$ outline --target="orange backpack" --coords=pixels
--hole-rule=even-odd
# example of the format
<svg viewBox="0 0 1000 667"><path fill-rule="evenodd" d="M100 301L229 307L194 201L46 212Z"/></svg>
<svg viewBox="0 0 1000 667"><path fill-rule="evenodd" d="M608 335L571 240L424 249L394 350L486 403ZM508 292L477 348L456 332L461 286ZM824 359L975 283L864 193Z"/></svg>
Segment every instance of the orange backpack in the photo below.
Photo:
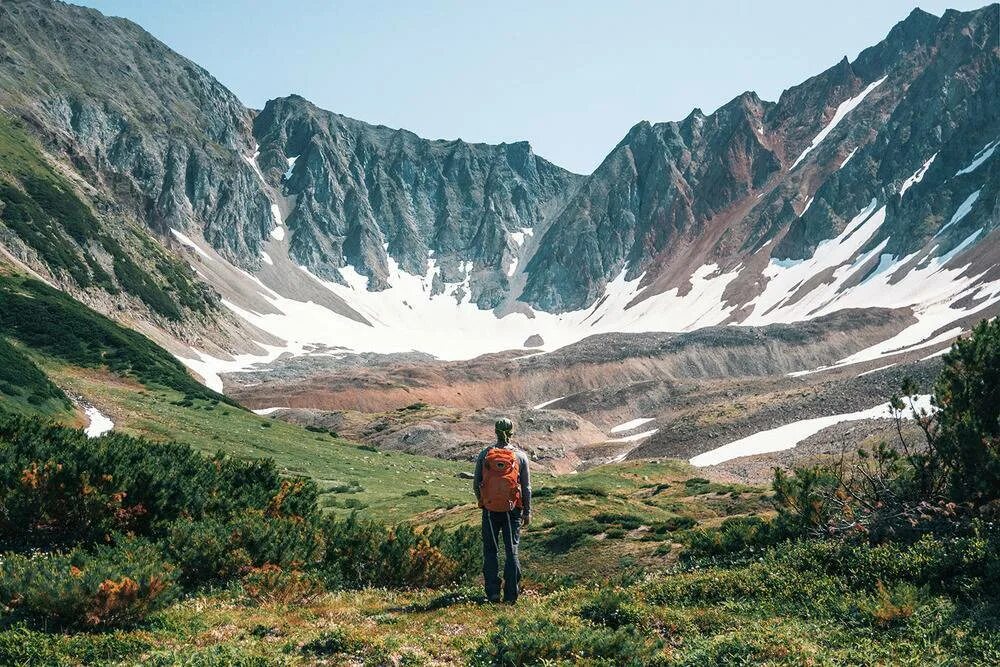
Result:
<svg viewBox="0 0 1000 667"><path fill-rule="evenodd" d="M522 506L519 476L519 463L515 452L510 449L498 447L491 447L487 452L483 463L480 496L480 503L485 509L496 512L506 512Z"/></svg>

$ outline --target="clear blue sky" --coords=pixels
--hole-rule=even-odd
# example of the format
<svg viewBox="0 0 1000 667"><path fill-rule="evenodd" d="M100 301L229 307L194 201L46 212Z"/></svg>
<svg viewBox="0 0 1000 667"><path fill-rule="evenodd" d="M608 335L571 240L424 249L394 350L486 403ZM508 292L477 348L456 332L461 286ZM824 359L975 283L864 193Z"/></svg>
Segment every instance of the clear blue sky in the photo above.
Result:
<svg viewBox="0 0 1000 667"><path fill-rule="evenodd" d="M322 107L370 122L409 129L425 137L495 142L529 139L537 153L573 171L589 174L635 122L681 119L695 106L708 113L745 90L755 90L762 98L776 100L781 91L878 41L917 5L938 16L945 8L970 9L987 4L986 0L839 0L835 2L777 0L615 1L609 0L481 2L477 0L367 1L279 0L81 0L107 14L130 18L180 53L201 64L251 107L260 108L267 99L297 92Z"/></svg>

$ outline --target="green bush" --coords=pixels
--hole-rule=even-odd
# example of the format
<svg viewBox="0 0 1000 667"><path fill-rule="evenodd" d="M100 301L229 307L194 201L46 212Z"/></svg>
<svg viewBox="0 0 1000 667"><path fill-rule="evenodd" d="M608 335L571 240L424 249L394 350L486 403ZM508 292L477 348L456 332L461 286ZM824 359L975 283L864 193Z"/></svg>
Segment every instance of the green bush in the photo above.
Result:
<svg viewBox="0 0 1000 667"><path fill-rule="evenodd" d="M750 547L765 547L785 539L785 535L777 529L774 522L753 515L727 518L717 527L689 531L686 535L688 549L683 553L686 559L704 556L713 556L740 552Z"/></svg>
<svg viewBox="0 0 1000 667"><path fill-rule="evenodd" d="M368 645L366 641L341 627L337 627L324 633L318 637L302 645L302 652L315 656L328 658L342 656L354 656L363 653Z"/></svg>
<svg viewBox="0 0 1000 667"><path fill-rule="evenodd" d="M572 624L559 617L500 619L498 630L481 643L473 652L471 663L475 665L597 665L629 667L642 667L667 664L663 641L653 633L639 631L632 625L615 630L602 625Z"/></svg>
<svg viewBox="0 0 1000 667"><path fill-rule="evenodd" d="M170 601L177 592L175 569L164 561L161 553L153 546L139 542L126 542L119 546L99 548L93 553L78 549L66 554L40 554L31 556L9 553L0 557L0 603L13 609L15 614L37 622L51 622L61 626L94 627L115 627L131 625L143 620Z"/></svg>
<svg viewBox="0 0 1000 667"><path fill-rule="evenodd" d="M603 589L582 606L579 615L583 618L593 623L616 629L626 626L639 626L643 625L646 614L641 605L636 602L634 592L621 589Z"/></svg>
<svg viewBox="0 0 1000 667"><path fill-rule="evenodd" d="M938 458L947 477L948 495L953 500L983 504L1000 498L1000 318L979 323L970 336L957 340L944 358L944 367L935 384L934 400L939 409L931 436L933 455Z"/></svg>
<svg viewBox="0 0 1000 667"><path fill-rule="evenodd" d="M80 431L58 427L36 418L0 418L0 549L53 552L76 547L73 558L94 550L119 548L125 532L148 540L156 546L158 556L149 563L168 562L172 581L189 589L252 576L261 595L271 579L290 591L312 576L338 586L436 586L458 582L477 570L482 556L479 532L472 528L419 530L405 523L393 528L352 515L346 518L323 517L317 504L318 492L313 481L282 478L272 460L242 461L223 456L205 457L185 445L150 442L118 434L90 441ZM82 605L93 587L90 579L73 580L65 595ZM8 600L14 601L28 575L6 578ZM129 595L140 601L150 596L141 579L127 585ZM37 566L66 567L58 555L44 555ZM11 557L21 571L28 572L25 557ZM79 611L79 606L56 614L67 619ZM107 577L126 585L124 574ZM54 583L68 580L53 576Z"/></svg>
<svg viewBox="0 0 1000 667"><path fill-rule="evenodd" d="M579 544L589 536L601 534L605 528L593 518L579 521L559 524L552 529L544 543L545 548L554 553L565 553Z"/></svg>
<svg viewBox="0 0 1000 667"><path fill-rule="evenodd" d="M599 523L610 525L616 525L627 530L634 530L640 527L643 523L643 518L633 514L609 513L599 513L592 518Z"/></svg>
<svg viewBox="0 0 1000 667"><path fill-rule="evenodd" d="M165 542L165 551L172 562L179 566L183 583L190 586L215 581L222 581L242 576L254 568L273 565L283 568L299 569L315 564L323 552L323 536L313 521L304 521L299 518L270 517L261 512L248 511L241 515L224 520L214 518L198 521L180 519L173 523Z"/></svg>
<svg viewBox="0 0 1000 667"><path fill-rule="evenodd" d="M15 348L0 333L0 393L10 396L20 396L28 398L35 398L42 401L53 399L61 401L68 407L69 402L64 393L50 381L48 377L25 355Z"/></svg>
<svg viewBox="0 0 1000 667"><path fill-rule="evenodd" d="M0 417L0 533L0 548L45 547L101 542L113 531L127 531L156 539L169 532L171 522L183 518L196 521L209 516L226 519L254 510L271 517L307 518L316 514L316 487L312 482L283 480L272 460L243 461L221 456L207 458L186 445L149 442L115 433L93 441L78 430L58 427L38 419Z"/></svg>
<svg viewBox="0 0 1000 667"><path fill-rule="evenodd" d="M401 524L390 530L378 521L360 518L356 513L345 518L329 517L323 523L326 552L321 568L331 581L341 586L438 586L457 582L474 573L482 558L480 534L472 527L461 527L452 531L446 531L439 526L429 531L419 531L408 524Z"/></svg>
<svg viewBox="0 0 1000 667"><path fill-rule="evenodd" d="M651 527L652 532L659 535L692 528L697 525L697 521L688 517L678 516L673 516L663 521L654 523Z"/></svg>

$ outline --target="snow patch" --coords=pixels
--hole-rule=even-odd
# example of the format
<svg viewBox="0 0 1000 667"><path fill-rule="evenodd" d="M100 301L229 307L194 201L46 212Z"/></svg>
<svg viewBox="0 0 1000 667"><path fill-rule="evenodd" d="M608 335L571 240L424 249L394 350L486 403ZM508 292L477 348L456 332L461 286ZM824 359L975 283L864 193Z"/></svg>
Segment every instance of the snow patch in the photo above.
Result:
<svg viewBox="0 0 1000 667"><path fill-rule="evenodd" d="M546 408L546 407L562 400L567 396L563 396L553 399L549 400L533 406L532 409L538 410ZM534 356L533 354L529 356Z"/></svg>
<svg viewBox="0 0 1000 667"><path fill-rule="evenodd" d="M939 229L935 236L935 238L941 234L947 229L961 221L971 210L978 199L981 191L981 189L969 195L960 205L953 215L949 222Z"/></svg>
<svg viewBox="0 0 1000 667"><path fill-rule="evenodd" d="M812 150L818 146L841 121L867 97L869 93L882 83L888 77L884 77L868 85L863 91L856 96L845 101L840 104L828 124L816 136L809 145L795 161L789 169L789 171L793 170Z"/></svg>
<svg viewBox="0 0 1000 667"><path fill-rule="evenodd" d="M895 415L888 402L869 409L852 413L845 413L797 421L780 427L759 432L694 457L689 462L693 465L699 467L714 465L736 458L791 449L804 440L826 428L843 422L867 419L892 419ZM911 403L899 415L906 419L914 419L914 408L918 412L931 410L930 395L918 395L904 402Z"/></svg>
<svg viewBox="0 0 1000 667"><path fill-rule="evenodd" d="M623 443L634 442L645 439L656 433L660 429L653 429L625 437L608 440L605 442L614 443Z"/></svg>
<svg viewBox="0 0 1000 667"><path fill-rule="evenodd" d="M842 162L839 167L841 169L851 160L858 151L859 147L855 147L847 156Z"/></svg>
<svg viewBox="0 0 1000 667"><path fill-rule="evenodd" d="M295 156L287 158L287 169L283 176L283 180L286 181L290 179L293 173L294 166L299 156Z"/></svg>
<svg viewBox="0 0 1000 667"><path fill-rule="evenodd" d="M882 366L857 374L856 377L863 377L889 368L898 365L895 363L892 363Z"/></svg>
<svg viewBox="0 0 1000 667"><path fill-rule="evenodd" d="M270 232L270 236L276 240L280 241L284 240L285 236L285 230L282 226L277 226L272 228Z"/></svg>
<svg viewBox="0 0 1000 667"><path fill-rule="evenodd" d="M269 265L273 265L274 263L272 259L268 254L267 252L263 251L261 251L261 258L265 263Z"/></svg>
<svg viewBox="0 0 1000 667"><path fill-rule="evenodd" d="M909 177L903 182L899 193L901 198L905 193L906 191L916 183L920 182L928 169L935 159L938 153L935 153L919 168Z"/></svg>
<svg viewBox="0 0 1000 667"><path fill-rule="evenodd" d="M87 406L84 410L89 422L84 431L85 435L89 438L94 438L99 437L109 432L113 429L114 425L113 421L102 413L96 408L92 406Z"/></svg>
<svg viewBox="0 0 1000 667"><path fill-rule="evenodd" d="M1000 145L1000 141L995 141L990 143L989 143L977 153L972 163L956 172L955 177L965 174L970 173L975 170L993 155L998 145Z"/></svg>
<svg viewBox="0 0 1000 667"><path fill-rule="evenodd" d="M176 229L171 228L171 233L181 244L191 248L199 255L209 260L214 260L211 256L186 235Z"/></svg>
<svg viewBox="0 0 1000 667"><path fill-rule="evenodd" d="M632 430L649 422L655 420L655 418L638 418L618 425L610 429L610 433L614 434L615 433L623 432Z"/></svg>
<svg viewBox="0 0 1000 667"><path fill-rule="evenodd" d="M256 409L252 410L253 413L262 416L266 416L274 413L281 410L285 410L290 408L284 407L267 407L269 408Z"/></svg>

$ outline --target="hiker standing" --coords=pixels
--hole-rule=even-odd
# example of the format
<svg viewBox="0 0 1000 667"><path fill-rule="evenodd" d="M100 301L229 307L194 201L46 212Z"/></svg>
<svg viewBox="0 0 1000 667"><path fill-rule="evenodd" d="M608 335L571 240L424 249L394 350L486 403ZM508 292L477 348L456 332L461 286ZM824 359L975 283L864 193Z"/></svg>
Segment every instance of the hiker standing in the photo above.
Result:
<svg viewBox="0 0 1000 667"><path fill-rule="evenodd" d="M486 595L490 602L500 602L500 584L498 558L499 538L502 535L505 554L503 601L512 605L517 600L521 575L518 554L520 527L529 525L531 493L529 462L526 454L511 444L513 425L510 419L501 418L495 424L497 443L484 449L477 457L473 485L474 492L482 512L483 568Z"/></svg>

